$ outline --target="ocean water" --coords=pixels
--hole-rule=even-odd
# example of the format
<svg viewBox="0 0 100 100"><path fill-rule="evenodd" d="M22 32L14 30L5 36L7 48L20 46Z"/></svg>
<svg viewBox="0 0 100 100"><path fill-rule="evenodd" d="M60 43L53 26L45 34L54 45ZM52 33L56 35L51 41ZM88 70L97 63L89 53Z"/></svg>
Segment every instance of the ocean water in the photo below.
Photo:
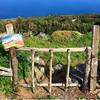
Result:
<svg viewBox="0 0 100 100"><path fill-rule="evenodd" d="M69 14L82 14L91 13L89 14L96 13L100 13L100 0L0 0L0 18L14 18L19 16L23 17L40 16L54 15Z"/></svg>

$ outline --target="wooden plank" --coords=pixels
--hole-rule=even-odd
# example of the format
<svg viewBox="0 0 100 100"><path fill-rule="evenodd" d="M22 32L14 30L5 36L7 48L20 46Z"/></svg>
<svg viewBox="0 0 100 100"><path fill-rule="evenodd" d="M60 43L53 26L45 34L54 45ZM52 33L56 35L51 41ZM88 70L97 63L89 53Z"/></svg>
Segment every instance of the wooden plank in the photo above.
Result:
<svg viewBox="0 0 100 100"><path fill-rule="evenodd" d="M52 78L52 70L53 58L53 52L54 51L50 50L50 67L49 71L50 69L49 73L50 71L49 76L49 80L50 78L49 83L49 92L51 95L51 90Z"/></svg>
<svg viewBox="0 0 100 100"><path fill-rule="evenodd" d="M54 52L67 52L65 51L70 50L72 52L84 52L85 51L87 47L75 48L36 48L28 47L24 47L22 48L16 49L18 52L20 50L25 51L29 51L33 50L43 52L49 52L51 50ZM90 48L91 48L91 47L90 46Z"/></svg>
<svg viewBox="0 0 100 100"><path fill-rule="evenodd" d="M66 91L67 91L69 84L69 79L70 67L70 56L71 52L70 49L67 51L68 55L67 61L68 63L67 70L66 83Z"/></svg>
<svg viewBox="0 0 100 100"><path fill-rule="evenodd" d="M92 57L91 66L90 79L90 91L94 91L96 88L97 77L97 73L98 59L98 48L99 44L100 30L100 26L98 25L94 25L93 33L93 37L92 48Z"/></svg>
<svg viewBox="0 0 100 100"><path fill-rule="evenodd" d="M35 86L35 71L34 60L35 52L36 51L32 50L32 85L34 90Z"/></svg>
<svg viewBox="0 0 100 100"><path fill-rule="evenodd" d="M84 92L88 91L89 89L89 79L90 73L91 59L91 48L87 48L86 51L86 59L85 68L85 72L83 80L83 88Z"/></svg>

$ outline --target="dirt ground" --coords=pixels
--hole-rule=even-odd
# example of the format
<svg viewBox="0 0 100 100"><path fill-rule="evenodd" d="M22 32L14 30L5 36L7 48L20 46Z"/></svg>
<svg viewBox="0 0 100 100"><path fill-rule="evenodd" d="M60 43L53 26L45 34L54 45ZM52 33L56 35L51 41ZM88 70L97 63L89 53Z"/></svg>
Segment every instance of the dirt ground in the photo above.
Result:
<svg viewBox="0 0 100 100"><path fill-rule="evenodd" d="M78 87L73 87L69 88L67 92L65 92L64 87L52 87L52 92L51 96L52 98L50 99L57 100L90 100L92 98L94 100L94 98L97 98L97 94L96 93L92 94L88 92L87 93L83 93ZM42 100L46 99L48 100L50 97L48 90L48 88L38 87L35 89L34 93L30 90L32 89L21 87L20 87L18 92L14 93L13 92L13 96L8 98L8 97L4 95L4 94L0 92L0 100L13 100L11 99L18 100L31 100L29 99L34 100L42 99ZM87 98L85 99L79 99L81 98Z"/></svg>

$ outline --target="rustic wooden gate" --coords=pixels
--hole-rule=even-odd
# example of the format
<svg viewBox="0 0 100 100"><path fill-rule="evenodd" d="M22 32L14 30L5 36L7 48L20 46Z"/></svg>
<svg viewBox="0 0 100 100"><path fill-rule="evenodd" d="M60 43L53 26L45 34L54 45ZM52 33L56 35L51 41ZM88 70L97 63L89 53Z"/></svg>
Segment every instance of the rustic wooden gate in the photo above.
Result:
<svg viewBox="0 0 100 100"><path fill-rule="evenodd" d="M19 49L16 50L29 51L33 52L32 53L32 86L34 90L35 86L48 86L49 87L49 91L51 95L51 87L56 86L64 86L66 91L67 91L68 87L77 86L79 86L79 84L73 83L70 84L69 81L70 65L71 61L71 53L74 52L85 52L86 54L87 55L86 59L87 57L87 59L86 63L87 61L86 68L89 67L90 67L88 61L90 61L90 57L91 53L90 51L91 49L91 47L87 47L86 49L86 47L80 48L29 48L31 47L27 48L29 47L24 48L26 47ZM35 52L49 52L50 54L50 58L49 73L49 83L47 84L36 84L35 80L34 69L35 69L34 62ZM68 55L66 60L68 65L66 66L67 70L66 75L66 83L65 84L61 83L52 83L52 73L53 61L53 57L55 52L66 52L67 54ZM22 84L21 86L32 87L26 84ZM89 53L89 54L86 53Z"/></svg>
<svg viewBox="0 0 100 100"><path fill-rule="evenodd" d="M16 89L18 85L17 82L18 84L18 64L16 56L16 50L18 50L31 51L32 53L32 87L34 88L36 86L49 86L49 91L51 95L51 87L54 86L64 86L66 91L67 91L68 87L71 86L77 86L77 84L69 84L69 80L70 64L70 60L71 52L86 52L86 63L84 79L84 89L88 89L86 88L89 87L90 87L90 90L93 91L96 89L96 82L97 74L97 70L98 62L97 64L98 58L98 49L100 33L100 26L96 25L94 25L93 38L93 40L92 47L75 48L30 48L32 47L28 48L27 47L19 49L12 48L8 51L10 51L11 59L11 64L10 62L11 69L9 69L11 74L10 76L12 76L13 89L16 90ZM49 70L50 68L49 74L50 78L49 79L49 83L47 84L35 84L34 75L34 58L35 52L38 52L36 51L41 52L50 52L51 57L50 58L50 65ZM57 83L53 84L52 81L52 65L54 52L64 52L68 53L68 55L67 59L66 59L68 63L66 75L67 75L66 78L66 82L65 84L59 83ZM5 68L5 72L7 70L8 72L8 69ZM12 31L10 30L10 32L13 32L13 29ZM88 83L90 83L90 85L88 86ZM27 87L27 84L24 84L24 86L26 85ZM9 30L8 28L7 31ZM13 28L9 28L11 29ZM1 75L3 75L2 73Z"/></svg>

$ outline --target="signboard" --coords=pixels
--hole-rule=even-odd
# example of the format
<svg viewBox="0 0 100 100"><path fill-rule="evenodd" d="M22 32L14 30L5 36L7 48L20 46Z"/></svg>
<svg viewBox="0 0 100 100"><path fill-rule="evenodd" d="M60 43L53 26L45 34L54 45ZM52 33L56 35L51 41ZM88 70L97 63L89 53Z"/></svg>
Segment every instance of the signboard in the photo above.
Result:
<svg viewBox="0 0 100 100"><path fill-rule="evenodd" d="M21 34L6 34L1 37L2 43L5 49L10 49L8 48L14 47L19 48L24 46L24 44L23 39Z"/></svg>

